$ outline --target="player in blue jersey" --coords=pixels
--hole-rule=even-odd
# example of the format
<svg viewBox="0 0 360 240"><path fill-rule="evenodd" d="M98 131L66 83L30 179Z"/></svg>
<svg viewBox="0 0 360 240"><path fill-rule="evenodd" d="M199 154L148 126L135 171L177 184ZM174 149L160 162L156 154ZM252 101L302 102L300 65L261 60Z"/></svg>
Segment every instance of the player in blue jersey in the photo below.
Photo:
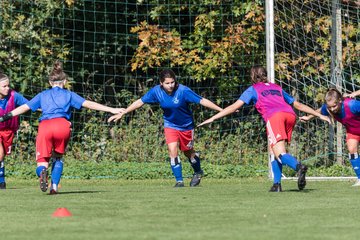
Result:
<svg viewBox="0 0 360 240"><path fill-rule="evenodd" d="M5 165L4 160L5 156L11 153L12 144L14 136L19 127L19 123L18 118L14 118L10 121L0 123L0 184L0 189L6 189L5 172ZM8 76L3 73L0 73L0 116L1 116L15 109L16 107L26 103L28 100L18 93L10 88L10 81Z"/></svg>
<svg viewBox="0 0 360 240"><path fill-rule="evenodd" d="M200 96L187 87L177 82L175 74L172 70L167 69L160 73L160 84L151 89L142 97L133 103L121 113L113 116L109 118L109 122L119 120L123 115L141 107L145 104L160 104L160 106L163 110L164 131L170 159L170 165L176 181L175 187L182 187L184 186L181 161L178 152L178 147L188 159L194 171L190 184L191 187L199 185L203 172L201 168L200 159L193 147L194 141L194 127L193 114L189 107L190 103L200 104L208 108L218 111L223 109L207 99Z"/></svg>
<svg viewBox="0 0 360 240"><path fill-rule="evenodd" d="M71 123L70 121L72 108L79 109L83 107L95 110L109 112L115 114L120 113L123 109L112 108L95 102L86 100L77 94L64 88L67 81L68 77L63 71L61 62L57 61L54 64L53 69L49 77L49 82L52 88L41 92L28 102L1 117L0 122L8 121L14 119L12 118L30 110L35 111L40 108L42 113L38 130L38 134L36 140L36 156L37 166L36 173L39 178L40 188L45 193L48 188L48 174L47 170L49 166L50 159L53 159L52 165L50 194L57 194L58 188L63 169L63 156L71 134Z"/></svg>
<svg viewBox="0 0 360 240"><path fill-rule="evenodd" d="M333 117L337 121L344 125L346 129L346 142L349 154L349 159L352 166L358 179L353 186L356 187L360 186L360 157L358 151L360 139L360 101L353 98L360 95L360 91L352 92L354 93L344 95L345 97L341 95L340 91L334 88L330 88L327 92L325 96L325 105L324 103L320 109L316 110L324 115ZM314 116L310 115L308 116L304 116L299 119L306 121L310 120Z"/></svg>

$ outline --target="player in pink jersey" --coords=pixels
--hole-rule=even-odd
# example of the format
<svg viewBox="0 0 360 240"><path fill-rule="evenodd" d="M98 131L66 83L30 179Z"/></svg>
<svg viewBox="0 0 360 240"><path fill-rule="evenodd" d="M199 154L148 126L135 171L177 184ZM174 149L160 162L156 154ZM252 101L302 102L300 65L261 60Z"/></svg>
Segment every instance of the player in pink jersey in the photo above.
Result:
<svg viewBox="0 0 360 240"><path fill-rule="evenodd" d="M0 189L6 189L5 172L5 164L4 162L5 156L10 154L12 149L12 144L14 135L18 129L19 125L18 118L13 118L11 121L0 123ZM17 107L27 102L28 100L18 93L10 88L10 81L8 76L0 72L0 116L1 116L11 111Z"/></svg>
<svg viewBox="0 0 360 240"><path fill-rule="evenodd" d="M349 154L350 162L355 172L358 179L353 186L360 186L360 158L358 153L358 149L360 140L360 101L355 99L350 99L360 95L360 90L342 97L341 92L334 88L330 88L327 92L325 96L325 104L319 109L316 111L324 115L330 116L342 124L343 124L346 129L346 142ZM299 119L306 121L310 120L314 116L310 115L311 116L304 116Z"/></svg>
<svg viewBox="0 0 360 240"><path fill-rule="evenodd" d="M329 118L320 114L311 108L297 101L283 90L279 85L268 82L267 74L265 68L259 66L251 67L251 73L250 73L252 84L239 98L236 102L226 108L217 114L197 126L201 126L210 123L218 119L234 112L240 108L245 104L255 104L255 107L262 116L266 124L268 138L272 153L276 156L271 163L274 178L274 183L270 190L272 192L282 192L281 184L282 166L283 164L287 165L298 172L298 186L299 190L305 189L307 166L303 165L293 156L286 151L286 143L290 143L292 132L296 122L296 116L292 108L293 105L297 110L317 116L323 120L330 122Z"/></svg>

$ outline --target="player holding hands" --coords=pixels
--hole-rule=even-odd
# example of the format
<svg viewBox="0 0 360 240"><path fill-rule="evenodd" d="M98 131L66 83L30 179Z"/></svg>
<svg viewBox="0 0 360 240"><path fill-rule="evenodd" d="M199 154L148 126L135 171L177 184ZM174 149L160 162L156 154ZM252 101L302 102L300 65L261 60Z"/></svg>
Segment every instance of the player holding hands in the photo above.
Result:
<svg viewBox="0 0 360 240"><path fill-rule="evenodd" d="M338 90L334 88L330 88L325 95L325 102L320 109L316 111L326 116L330 116L342 124L343 124L346 130L346 142L349 154L350 162L355 172L358 179L353 186L355 187L360 186L360 159L359 155L358 150L360 139L360 101L352 98L354 98L360 94L360 90L349 94L345 94L344 98ZM299 119L304 120L302 121L307 121L313 118L313 114L309 116L304 116Z"/></svg>
<svg viewBox="0 0 360 240"><path fill-rule="evenodd" d="M20 115L30 110L34 111L41 109L42 113L36 139L36 158L37 164L36 173L39 178L40 184L40 189L45 193L48 188L48 174L47 170L49 166L50 159L53 158L51 176L51 185L50 194L56 194L58 191L58 186L63 170L63 158L71 133L71 123L70 121L72 109L80 109L83 107L94 110L108 112L115 114L122 112L125 109L107 107L107 106L91 101L86 100L77 94L64 88L68 78L67 74L63 71L61 62L56 61L49 76L49 82L52 89L45 90L36 95L33 99L1 117L0 122L8 121L12 121L13 117Z"/></svg>
<svg viewBox="0 0 360 240"><path fill-rule="evenodd" d="M299 190L305 189L306 181L306 177L307 167L299 162L296 158L286 151L286 143L290 143L292 132L296 122L296 115L292 107L300 111L315 115L325 121L330 122L329 118L320 114L311 108L297 101L282 89L279 85L268 82L267 74L265 68L258 66L253 66L250 74L252 85L241 95L237 101L212 117L197 126L208 124L216 120L232 113L239 109L245 104L254 104L256 109L261 115L265 121L269 143L272 151L275 156L271 163L274 179L273 185L269 192L282 192L281 182L282 172L282 166L286 165L298 172L298 186Z"/></svg>
<svg viewBox="0 0 360 240"><path fill-rule="evenodd" d="M9 121L0 123L0 184L0 189L6 189L5 172L5 161L4 163L5 156L10 154L14 135L18 129L19 123L17 116ZM16 107L26 103L28 100L20 94L14 90L10 89L10 80L8 76L0 72L0 116L5 114L15 109Z"/></svg>
<svg viewBox="0 0 360 240"><path fill-rule="evenodd" d="M175 74L172 70L168 69L162 71L159 76L160 80L160 84L151 89L142 97L134 102L121 113L113 116L109 118L108 122L117 121L122 118L123 115L133 111L141 107L145 104L160 104L160 107L163 109L164 129L166 141L170 158L170 165L176 181L175 187L184 187L181 161L178 152L178 146L188 159L194 171L194 172L190 185L192 187L199 185L203 172L201 168L199 155L195 151L193 147L194 141L194 127L193 116L189 106L190 103L200 104L208 108L218 111L223 109L207 99L198 95L189 88L177 82Z"/></svg>

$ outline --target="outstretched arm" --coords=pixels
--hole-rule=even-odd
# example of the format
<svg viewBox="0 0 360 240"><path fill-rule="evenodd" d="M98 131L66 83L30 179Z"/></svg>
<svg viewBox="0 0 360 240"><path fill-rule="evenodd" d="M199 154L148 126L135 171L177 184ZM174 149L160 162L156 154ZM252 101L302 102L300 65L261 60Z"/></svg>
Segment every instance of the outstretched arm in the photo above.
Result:
<svg viewBox="0 0 360 240"><path fill-rule="evenodd" d="M344 97L354 98L360 95L360 90L353 92L349 94L344 94Z"/></svg>
<svg viewBox="0 0 360 240"><path fill-rule="evenodd" d="M30 108L27 104L26 104L24 104L20 106L8 113L0 117L0 122L3 122L11 119L12 117L17 116L26 112L31 109Z"/></svg>
<svg viewBox="0 0 360 240"><path fill-rule="evenodd" d="M209 108L213 110L219 111L219 112L223 110L223 109L215 104L209 100L205 98L202 98L200 102L201 105L205 107Z"/></svg>
<svg viewBox="0 0 360 240"><path fill-rule="evenodd" d="M212 117L199 124L198 127L212 122L216 120L217 119L221 118L232 113L233 113L244 105L244 102L241 100L237 100L236 102L229 106L224 109Z"/></svg>
<svg viewBox="0 0 360 240"><path fill-rule="evenodd" d="M108 112L115 114L117 114L122 112L126 109L120 108L114 108L103 105L92 101L86 100L85 100L82 105L84 107L89 109L101 111Z"/></svg>
<svg viewBox="0 0 360 240"><path fill-rule="evenodd" d="M310 114L308 115L307 115L299 117L300 120L304 122L308 121L314 118L315 116L311 114ZM321 113L321 108L318 109L314 111L317 111L315 112Z"/></svg>
<svg viewBox="0 0 360 240"><path fill-rule="evenodd" d="M141 99L139 99L134 102L127 108L122 112L112 116L108 119L108 122L114 121L116 122L120 119L121 119L124 114L125 116L125 114L133 111L143 106L144 104Z"/></svg>
<svg viewBox="0 0 360 240"><path fill-rule="evenodd" d="M315 116L319 117L321 120L326 121L331 124L330 118L321 114L319 109L316 111L310 107L297 101L294 101L293 106L298 110L309 114L314 116L308 116L305 118L299 118L304 121L309 120Z"/></svg>

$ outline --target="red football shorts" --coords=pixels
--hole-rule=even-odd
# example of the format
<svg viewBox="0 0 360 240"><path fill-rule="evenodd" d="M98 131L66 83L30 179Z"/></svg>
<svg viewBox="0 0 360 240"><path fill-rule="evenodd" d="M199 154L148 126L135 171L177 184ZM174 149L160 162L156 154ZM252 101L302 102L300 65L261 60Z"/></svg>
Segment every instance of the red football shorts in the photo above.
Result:
<svg viewBox="0 0 360 240"><path fill-rule="evenodd" d="M48 120L42 120L39 125L37 138L36 139L36 160L39 162L48 161L51 156L53 151L60 154L64 154L71 134L71 123L64 118L55 118Z"/></svg>
<svg viewBox="0 0 360 240"><path fill-rule="evenodd" d="M193 149L194 139L194 130L188 130L182 131L170 128L164 128L166 143L167 144L175 142L179 142L180 147L179 145L181 151L187 151Z"/></svg>
<svg viewBox="0 0 360 240"><path fill-rule="evenodd" d="M272 147L278 142L282 140L284 140L290 143L293 129L295 125L296 121L296 116L290 113L284 112L278 112L269 118L266 124L267 133L270 146Z"/></svg>
<svg viewBox="0 0 360 240"><path fill-rule="evenodd" d="M0 141L4 148L5 154L8 155L11 153L13 138L14 138L14 134L13 130L6 129L4 130L0 130Z"/></svg>
<svg viewBox="0 0 360 240"><path fill-rule="evenodd" d="M360 142L360 136L358 135L353 134L349 133L346 133L346 140L352 139L356 140Z"/></svg>

